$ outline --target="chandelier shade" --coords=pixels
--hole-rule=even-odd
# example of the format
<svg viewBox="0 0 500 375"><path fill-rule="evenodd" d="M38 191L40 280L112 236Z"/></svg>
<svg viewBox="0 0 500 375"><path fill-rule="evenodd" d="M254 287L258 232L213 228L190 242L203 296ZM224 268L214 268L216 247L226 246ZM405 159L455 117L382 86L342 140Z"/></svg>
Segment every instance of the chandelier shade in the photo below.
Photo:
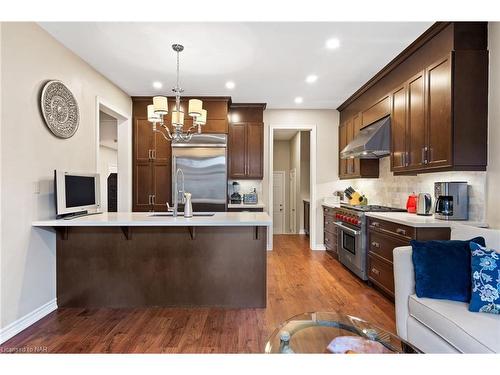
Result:
<svg viewBox="0 0 500 375"><path fill-rule="evenodd" d="M190 99L189 102L188 108L188 112L189 116L194 117L202 116L201 115L202 107L203 103L201 100L197 99Z"/></svg>
<svg viewBox="0 0 500 375"><path fill-rule="evenodd" d="M179 111L175 110L173 111L172 112L172 125L177 126L183 126L184 124L184 113L183 111Z"/></svg>
<svg viewBox="0 0 500 375"><path fill-rule="evenodd" d="M152 122L153 123L160 122L161 120L161 118L159 114L155 113L154 104L151 104L147 106L147 113L148 121Z"/></svg>
<svg viewBox="0 0 500 375"><path fill-rule="evenodd" d="M164 96L155 96L153 98L154 112L158 115L164 115L168 114L168 98Z"/></svg>
<svg viewBox="0 0 500 375"><path fill-rule="evenodd" d="M194 121L196 125L205 125L207 120L207 111L204 109L201 110L201 115L196 117Z"/></svg>

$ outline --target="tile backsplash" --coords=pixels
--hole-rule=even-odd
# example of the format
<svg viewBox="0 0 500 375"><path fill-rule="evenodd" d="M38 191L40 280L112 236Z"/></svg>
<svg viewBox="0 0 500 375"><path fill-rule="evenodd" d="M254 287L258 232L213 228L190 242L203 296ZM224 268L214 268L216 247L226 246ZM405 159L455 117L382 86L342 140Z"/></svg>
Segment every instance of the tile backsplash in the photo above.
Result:
<svg viewBox="0 0 500 375"><path fill-rule="evenodd" d="M486 202L485 198L486 188L486 172L440 172L420 174L415 176L394 176L390 169L390 158L387 157L380 160L380 177L377 179L363 179L343 180L339 181L338 187L343 190L350 185L361 193L367 196L369 204L377 204L405 208L407 199L412 192L419 193L430 193L434 200L434 182L443 181L467 181L469 185L469 221L485 222L485 206Z"/></svg>

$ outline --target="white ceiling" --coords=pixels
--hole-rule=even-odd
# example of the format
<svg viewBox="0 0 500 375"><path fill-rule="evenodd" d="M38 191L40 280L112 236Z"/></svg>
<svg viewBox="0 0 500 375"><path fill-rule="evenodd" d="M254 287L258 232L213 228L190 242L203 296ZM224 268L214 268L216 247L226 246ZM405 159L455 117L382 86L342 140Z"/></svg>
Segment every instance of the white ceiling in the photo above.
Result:
<svg viewBox="0 0 500 375"><path fill-rule="evenodd" d="M213 95L232 96L234 102L268 102L268 108L335 108L413 41L433 23L427 22L312 22L197 23L163 23L87 22L75 23L56 22L39 24L62 43L77 54L130 95L171 94L171 88L175 82L175 55L170 46L177 42L187 47L181 54L181 85L185 90L185 95ZM339 38L341 44L338 49L332 50L325 49L325 41L333 37ZM305 83L305 77L310 74L315 74L320 78L313 84ZM230 80L236 83L234 90L225 89L225 83ZM163 89L158 90L151 87L154 81L163 82ZM293 99L298 96L303 97L303 104L295 104Z"/></svg>
<svg viewBox="0 0 500 375"><path fill-rule="evenodd" d="M292 139L298 132L297 130L281 129L275 129L273 133L274 133L273 138L276 141L288 141Z"/></svg>

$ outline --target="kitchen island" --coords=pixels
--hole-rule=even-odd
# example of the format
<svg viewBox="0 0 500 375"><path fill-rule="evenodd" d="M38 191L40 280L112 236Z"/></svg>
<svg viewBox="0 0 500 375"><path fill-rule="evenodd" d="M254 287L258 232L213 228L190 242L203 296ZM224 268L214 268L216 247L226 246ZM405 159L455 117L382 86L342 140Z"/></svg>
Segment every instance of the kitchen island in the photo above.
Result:
<svg viewBox="0 0 500 375"><path fill-rule="evenodd" d="M59 307L84 307L209 306L235 308L266 307L266 232L272 221L267 213L233 212L220 212L210 216L198 216L191 218L164 216L166 213L106 213L67 220L49 220L33 222L32 227L53 231L56 236L57 303Z"/></svg>

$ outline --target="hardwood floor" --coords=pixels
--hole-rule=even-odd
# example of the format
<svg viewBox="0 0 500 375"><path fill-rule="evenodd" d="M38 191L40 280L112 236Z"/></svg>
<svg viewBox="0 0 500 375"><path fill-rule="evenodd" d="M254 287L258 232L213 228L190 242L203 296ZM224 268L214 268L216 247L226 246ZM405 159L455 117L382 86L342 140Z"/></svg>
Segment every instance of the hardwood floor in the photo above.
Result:
<svg viewBox="0 0 500 375"><path fill-rule="evenodd" d="M122 309L77 309L67 308L57 310L0 346L0 352L7 352L17 348L21 352L38 348L40 352L59 353L262 353L268 337L281 322L294 315L309 311L338 311L342 313L357 316L391 332L395 332L394 306L392 302L357 278L323 251L313 251L309 249L307 237L295 235L274 236L274 250L268 254L268 297L266 309L162 308Z"/></svg>

